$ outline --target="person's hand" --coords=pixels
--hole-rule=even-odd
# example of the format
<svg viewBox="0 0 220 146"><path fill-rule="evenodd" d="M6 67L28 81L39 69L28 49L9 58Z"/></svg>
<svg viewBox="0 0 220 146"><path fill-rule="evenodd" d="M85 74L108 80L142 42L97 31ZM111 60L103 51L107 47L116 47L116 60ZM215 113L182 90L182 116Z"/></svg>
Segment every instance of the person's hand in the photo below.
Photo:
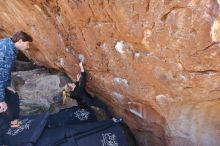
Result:
<svg viewBox="0 0 220 146"><path fill-rule="evenodd" d="M7 109L7 104L4 102L0 102L0 113L5 112Z"/></svg>
<svg viewBox="0 0 220 146"><path fill-rule="evenodd" d="M77 81L79 81L81 76L81 74L77 74Z"/></svg>
<svg viewBox="0 0 220 146"><path fill-rule="evenodd" d="M79 54L79 60L80 62L84 62L84 58L85 59L83 55L84 54Z"/></svg>
<svg viewBox="0 0 220 146"><path fill-rule="evenodd" d="M8 87L6 88L14 93L16 93L16 92L12 87Z"/></svg>

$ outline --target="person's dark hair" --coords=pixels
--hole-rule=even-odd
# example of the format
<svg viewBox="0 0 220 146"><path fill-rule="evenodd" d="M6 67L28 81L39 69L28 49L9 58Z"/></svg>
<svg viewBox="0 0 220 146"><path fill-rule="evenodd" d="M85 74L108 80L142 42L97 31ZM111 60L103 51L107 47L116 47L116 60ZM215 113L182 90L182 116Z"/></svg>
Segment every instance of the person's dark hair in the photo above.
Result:
<svg viewBox="0 0 220 146"><path fill-rule="evenodd" d="M25 42L25 41L32 42L33 40L31 36L25 32L21 31L17 31L19 32L14 33L11 38L11 40L15 43L19 41L20 39Z"/></svg>

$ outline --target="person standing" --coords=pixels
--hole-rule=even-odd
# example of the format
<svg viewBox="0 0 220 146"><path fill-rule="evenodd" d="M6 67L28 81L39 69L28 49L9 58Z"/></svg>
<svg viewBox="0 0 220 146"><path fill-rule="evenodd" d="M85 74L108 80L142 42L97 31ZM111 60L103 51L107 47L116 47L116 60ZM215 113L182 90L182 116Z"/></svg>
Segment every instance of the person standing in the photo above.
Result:
<svg viewBox="0 0 220 146"><path fill-rule="evenodd" d="M12 68L17 56L18 52L18 50L23 51L29 48L29 43L33 41L32 37L28 34L27 33L22 31L17 31L19 32L14 33L11 38L4 38L0 40L0 112L2 115L5 111L11 122L11 127L18 127L19 125L18 119L19 115L19 98L17 94L13 89L10 84L11 84L11 74Z"/></svg>

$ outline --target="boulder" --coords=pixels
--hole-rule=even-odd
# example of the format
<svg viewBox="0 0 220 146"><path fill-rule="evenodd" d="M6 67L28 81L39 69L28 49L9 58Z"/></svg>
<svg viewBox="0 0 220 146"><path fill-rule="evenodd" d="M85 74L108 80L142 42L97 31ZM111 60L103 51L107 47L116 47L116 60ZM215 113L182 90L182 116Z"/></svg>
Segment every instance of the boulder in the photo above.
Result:
<svg viewBox="0 0 220 146"><path fill-rule="evenodd" d="M20 98L21 112L23 114L27 114L41 112L47 110L56 110L53 108L58 108L62 106L62 91L65 84L71 82L71 81L68 77L63 74L59 73L51 72L47 69L41 68L40 68L28 71L23 71L13 72L12 75L12 87L17 91ZM71 105L71 102L68 102L69 105Z"/></svg>
<svg viewBox="0 0 220 146"><path fill-rule="evenodd" d="M79 55L84 57L85 67L89 75L87 90L99 97L109 105L117 116L123 117L135 134L140 146L181 145L193 146L200 145L208 146L213 145L220 145L219 132L219 117L216 113L219 109L220 87L220 20L219 12L220 4L219 0L33 0L1 0L0 5L0 37L6 37L18 30L24 30L33 36L34 40L29 50L24 52L29 59L40 65L50 68L54 68L66 73L71 79L75 79L76 75L79 71L78 63ZM27 90L21 95L28 99L32 93L31 86L38 89L33 95L45 96L42 101L38 98L34 98L36 102L46 106L47 95L41 93L46 90L53 91L58 88L59 80L53 76L46 76L47 81L39 76L36 80L37 84L33 85L33 78L30 74L28 83L20 87ZM53 84L52 86L47 86L43 83ZM52 97L47 100L52 101Z"/></svg>

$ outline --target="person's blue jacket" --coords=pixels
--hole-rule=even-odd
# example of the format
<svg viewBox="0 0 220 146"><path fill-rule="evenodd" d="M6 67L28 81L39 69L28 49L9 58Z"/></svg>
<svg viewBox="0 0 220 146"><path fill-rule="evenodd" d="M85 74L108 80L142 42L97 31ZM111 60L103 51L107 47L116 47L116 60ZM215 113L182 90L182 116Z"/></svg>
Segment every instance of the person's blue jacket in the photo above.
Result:
<svg viewBox="0 0 220 146"><path fill-rule="evenodd" d="M18 51L17 50L14 43L13 42L10 38L0 39L0 102L4 101L5 95L5 88L7 88L11 83L10 79L11 77L11 71L15 60L17 56Z"/></svg>

